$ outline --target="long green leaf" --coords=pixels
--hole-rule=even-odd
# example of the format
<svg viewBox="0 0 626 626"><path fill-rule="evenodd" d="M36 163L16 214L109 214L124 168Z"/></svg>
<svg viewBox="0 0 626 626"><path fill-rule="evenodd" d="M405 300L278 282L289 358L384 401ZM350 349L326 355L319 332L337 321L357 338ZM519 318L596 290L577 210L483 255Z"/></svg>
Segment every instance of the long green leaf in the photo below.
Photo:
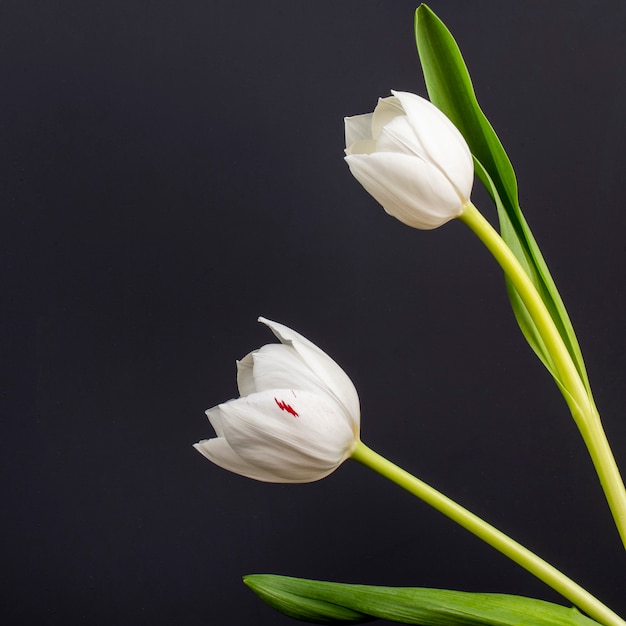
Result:
<svg viewBox="0 0 626 626"><path fill-rule="evenodd" d="M377 619L384 619L406 624L418 624L422 626L598 626L598 623L584 616L574 608L568 608L540 600L506 594L474 593L437 589L370 586L327 582L264 574L244 576L244 582L260 597L275 609L291 617L305 621L324 624L355 624Z"/></svg>
<svg viewBox="0 0 626 626"><path fill-rule="evenodd" d="M416 10L415 23L416 41L430 100L450 118L464 136L475 158L476 173L496 204L502 237L512 250L533 282L552 317L588 392L590 388L580 348L567 312L537 244L519 206L517 184L512 165L498 137L478 104L467 68L455 40L444 23L424 3ZM507 289L515 316L524 335L533 349L561 386L557 373L530 316L514 288L507 283Z"/></svg>

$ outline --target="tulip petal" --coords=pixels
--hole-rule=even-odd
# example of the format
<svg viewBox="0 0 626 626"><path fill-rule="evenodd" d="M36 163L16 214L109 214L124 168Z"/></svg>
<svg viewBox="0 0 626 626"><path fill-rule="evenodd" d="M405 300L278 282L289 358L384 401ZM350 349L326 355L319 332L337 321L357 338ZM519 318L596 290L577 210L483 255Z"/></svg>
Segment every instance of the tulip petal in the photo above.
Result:
<svg viewBox="0 0 626 626"><path fill-rule="evenodd" d="M205 412L210 422L216 433L220 437L224 437L224 431L222 426L224 418L218 405L206 411Z"/></svg>
<svg viewBox="0 0 626 626"><path fill-rule="evenodd" d="M344 118L345 136L345 144L347 148L359 142L372 140L372 122L373 114L369 113Z"/></svg>
<svg viewBox="0 0 626 626"><path fill-rule="evenodd" d="M327 392L331 394L344 408L353 421L354 425L358 428L360 421L360 404L357 392L351 380L344 371L331 357L310 341L295 331L282 324L260 317L258 321L268 326L279 340L284 344L292 346L302 360L311 371L311 375L315 375L321 381Z"/></svg>
<svg viewBox="0 0 626 626"><path fill-rule="evenodd" d="M344 157L352 173L363 186L383 207L388 213L409 226L421 229L433 229L460 215L462 211L463 204L457 192L444 175L433 165L417 157L404 154L384 152L365 155L351 155Z"/></svg>
<svg viewBox="0 0 626 626"><path fill-rule="evenodd" d="M243 359L236 361L237 371L237 384L240 396L245 396L257 391L256 385L254 380L253 371L253 367L254 363L253 358L254 353L250 353L243 358Z"/></svg>
<svg viewBox="0 0 626 626"><path fill-rule="evenodd" d="M389 123L398 116L405 115L400 100L395 95L384 98L380 98L373 114L372 121L372 127L371 134L374 139L378 139L385 125Z"/></svg>
<svg viewBox="0 0 626 626"><path fill-rule="evenodd" d="M315 375L291 345L277 344L266 345L250 354L253 364L252 373L254 385L254 392L258 392L280 388L290 388L304 390L327 395L329 391L325 384ZM249 394L244 394L240 387L240 396Z"/></svg>
<svg viewBox="0 0 626 626"><path fill-rule="evenodd" d="M474 169L471 153L464 138L454 125L437 107L427 100L415 94L406 92L392 91L404 110L407 119L414 131L414 137L421 143L421 148L417 153L423 155L441 171L455 187L462 198L467 201L470 197L474 176Z"/></svg>
<svg viewBox="0 0 626 626"><path fill-rule="evenodd" d="M426 160L421 142L417 136L412 126L406 116L402 115L395 118L384 127L376 143L376 151L383 152L392 152L411 155Z"/></svg>
<svg viewBox="0 0 626 626"><path fill-rule="evenodd" d="M265 482L290 482L271 473L255 466L246 461L235 452L224 438L220 437L197 442L193 447L208 459L217 465L227 470L249 478Z"/></svg>
<svg viewBox="0 0 626 626"><path fill-rule="evenodd" d="M224 418L222 425L225 438L234 452L249 464L280 479L281 482L309 482L325 477L349 456L356 442L357 435L343 409L329 397L305 391L286 389L279 389L257 393L218 406Z"/></svg>
<svg viewBox="0 0 626 626"><path fill-rule="evenodd" d="M377 142L371 138L366 140L358 141L350 145L344 151L346 155L355 154L369 154L375 151L377 147Z"/></svg>

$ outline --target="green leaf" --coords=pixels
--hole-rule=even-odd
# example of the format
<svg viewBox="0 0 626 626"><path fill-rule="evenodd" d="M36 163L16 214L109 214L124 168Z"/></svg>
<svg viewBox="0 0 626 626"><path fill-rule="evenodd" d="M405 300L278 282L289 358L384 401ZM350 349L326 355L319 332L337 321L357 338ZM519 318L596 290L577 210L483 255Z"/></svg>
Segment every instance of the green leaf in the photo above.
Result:
<svg viewBox="0 0 626 626"><path fill-rule="evenodd" d="M518 259L531 279L550 313L589 394L590 388L580 348L567 312L537 244L519 206L517 184L513 167L498 137L478 104L467 68L455 40L444 23L423 3L415 13L415 35L426 84L431 101L450 118L464 136L475 159L476 173L496 204L502 237ZM513 310L519 325L528 342L563 390L562 386L551 359L545 348L533 321L515 290L507 281L507 289Z"/></svg>
<svg viewBox="0 0 626 626"><path fill-rule="evenodd" d="M265 601L277 610L293 618L315 623L330 624L349 624L362 623L375 619L384 619L401 623L429 626L599 626L596 622L584 616L574 608L568 608L544 601L514 595L485 593L473 593L439 589L388 587L335 583L264 574L244 576L244 582Z"/></svg>
<svg viewBox="0 0 626 626"><path fill-rule="evenodd" d="M246 575L243 580L263 601L276 610L292 618L319 624L358 624L372 621L376 618L334 602L315 595L307 595L306 590L310 581L266 574Z"/></svg>

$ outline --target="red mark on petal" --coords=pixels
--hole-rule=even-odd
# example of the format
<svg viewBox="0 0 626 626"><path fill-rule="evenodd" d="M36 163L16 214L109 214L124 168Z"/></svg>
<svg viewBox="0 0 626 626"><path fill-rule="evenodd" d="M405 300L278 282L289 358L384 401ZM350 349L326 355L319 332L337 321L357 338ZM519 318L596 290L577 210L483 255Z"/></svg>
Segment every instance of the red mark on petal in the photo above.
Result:
<svg viewBox="0 0 626 626"><path fill-rule="evenodd" d="M295 417L298 417L299 415L294 409L291 405L287 404L285 401L281 400L280 401L276 398L274 398L275 401L278 407L282 410L287 412Z"/></svg>

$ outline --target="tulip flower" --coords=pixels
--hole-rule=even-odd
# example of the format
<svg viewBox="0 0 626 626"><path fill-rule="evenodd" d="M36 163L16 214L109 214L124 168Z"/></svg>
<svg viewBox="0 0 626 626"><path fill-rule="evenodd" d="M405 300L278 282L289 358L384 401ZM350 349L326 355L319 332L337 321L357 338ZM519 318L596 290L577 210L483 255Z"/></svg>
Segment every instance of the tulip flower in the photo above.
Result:
<svg viewBox="0 0 626 626"><path fill-rule="evenodd" d="M300 483L316 481L331 473L350 456L359 440L360 410L358 395L350 379L335 361L310 341L282 324L258 318L272 330L281 343L266 345L237 362L237 380L240 397L205 411L218 437L198 442L194 447L211 461L225 469L256 480L283 483Z"/></svg>
<svg viewBox="0 0 626 626"><path fill-rule="evenodd" d="M450 120L430 102L414 94L392 91L393 96L380 99L373 113L345 118L346 160L353 175L387 212L409 226L420 229L433 229L461 215L464 206L469 201L474 175L472 156L465 140Z"/></svg>

